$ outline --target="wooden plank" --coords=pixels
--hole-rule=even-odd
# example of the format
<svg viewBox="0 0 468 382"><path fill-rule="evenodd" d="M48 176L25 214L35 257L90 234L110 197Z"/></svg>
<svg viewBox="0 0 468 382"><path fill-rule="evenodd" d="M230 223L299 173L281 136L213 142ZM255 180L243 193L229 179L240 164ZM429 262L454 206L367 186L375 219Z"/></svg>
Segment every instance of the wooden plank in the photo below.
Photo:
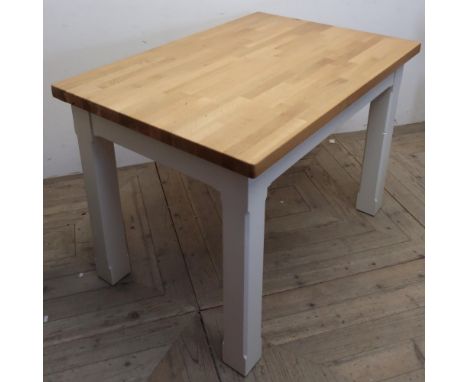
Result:
<svg viewBox="0 0 468 382"><path fill-rule="evenodd" d="M305 359L309 362L325 365L330 364L337 360L350 358L356 355L374 351L406 341L410 341L414 335L422 335L424 332L424 308L416 308L416 309L405 311L354 325L323 333L286 344L280 346L286 351L295 352Z"/></svg>
<svg viewBox="0 0 468 382"><path fill-rule="evenodd" d="M46 242L51 240L67 242L74 247L74 255L70 257L54 257L53 261L44 261L44 280L56 279L62 277L73 277L83 273L95 271L95 264L90 237L88 210L82 175L74 175L45 181L44 188L44 238ZM55 280L51 286L56 290L61 289ZM63 226L74 230L68 234L68 230L56 230ZM45 260L51 259L45 244ZM46 293L48 287L44 285Z"/></svg>
<svg viewBox="0 0 468 382"><path fill-rule="evenodd" d="M311 211L304 199L295 186L286 186L282 187L271 188L268 193L266 213L266 218L269 219L277 217L287 216Z"/></svg>
<svg viewBox="0 0 468 382"><path fill-rule="evenodd" d="M321 284L305 286L279 293L266 297L263 306L263 316L265 320L289 316L294 314L308 311L320 307L343 302L360 296L364 296L385 291L389 291L420 282L424 280L424 260L416 260L407 263L370 271L360 273L341 278L326 281Z"/></svg>
<svg viewBox="0 0 468 382"><path fill-rule="evenodd" d="M182 176L183 181L186 194L189 199L201 233L207 248L211 261L215 268L219 278L222 278L222 260L223 256L222 249L222 215L218 214L210 194L209 187L202 183L186 176Z"/></svg>
<svg viewBox="0 0 468 382"><path fill-rule="evenodd" d="M104 288L108 288L108 283L98 277L95 270L87 272L81 272L66 276L49 279L44 281L44 300L62 297L99 289Z"/></svg>
<svg viewBox="0 0 468 382"><path fill-rule="evenodd" d="M263 13L255 13L205 31L57 83L52 86L53 95L62 100L188 152L250 177L256 177L296 146L419 52L420 43Z"/></svg>
<svg viewBox="0 0 468 382"><path fill-rule="evenodd" d="M383 269L390 266L423 258L422 254L424 250L423 246L415 247L404 243L399 245L385 246L381 248L376 248L365 251L359 251L330 259L320 260L315 261L312 259L303 257L299 260L289 258L280 263L276 264L277 268L270 266L268 271L265 271L264 284L265 294L270 294L305 286L318 284L336 279L377 269Z"/></svg>
<svg viewBox="0 0 468 382"><path fill-rule="evenodd" d="M290 316L281 317L270 320L264 320L263 325L264 336L266 340L272 344L283 344L314 335L337 329L341 327L353 325L363 322L423 306L424 302L424 286L421 284L414 284L395 291L384 292L380 295L378 294L360 297L348 302L339 303L329 307L319 308L312 311L308 311L295 314L293 323ZM284 326L288 326L288 332L284 332Z"/></svg>
<svg viewBox="0 0 468 382"><path fill-rule="evenodd" d="M182 180L180 174L163 166L158 166L160 176L162 185L172 217L179 242L187 264L199 306L204 308L218 304L221 299L221 280L211 259L206 245L201 234L199 226L194 215L190 201L186 194L184 185Z"/></svg>
<svg viewBox="0 0 468 382"><path fill-rule="evenodd" d="M81 381L98 382L129 381L141 382L146 381L151 374L153 368L162 358L167 350L163 347L157 347L133 353L87 365L48 375L44 377L44 381L51 382L62 382Z"/></svg>
<svg viewBox="0 0 468 382"><path fill-rule="evenodd" d="M178 338L172 345L170 349L163 359L153 371L148 380L153 382L166 381L182 382L197 381L218 381L216 370L204 332L199 317L194 315L190 317L189 322Z"/></svg>
<svg viewBox="0 0 468 382"><path fill-rule="evenodd" d="M425 129L425 122L424 121L420 122L397 126L395 128L394 134L396 137L401 136L407 134L419 133L423 133L424 135Z"/></svg>
<svg viewBox="0 0 468 382"><path fill-rule="evenodd" d="M77 247L77 256L64 258L57 261L52 261L44 263L43 269L45 281L52 280L56 278L77 276L81 273L92 272L96 269L93 252L87 248L83 251L78 244ZM84 255L80 254L84 252Z"/></svg>
<svg viewBox="0 0 468 382"><path fill-rule="evenodd" d="M63 343L51 346L47 346L44 350L44 374L46 375L84 367L84 366L136 353L158 347L168 349L179 335L194 314L188 314L188 315L173 317L156 321L144 322L139 325L123 328L120 327L115 330L109 331ZM154 360L152 365L158 365Z"/></svg>
<svg viewBox="0 0 468 382"><path fill-rule="evenodd" d="M420 363L411 341L406 342L393 346L362 354L343 360L335 361L330 367L332 373L336 375L338 380L346 382L369 380L367 381L381 381L414 371L420 369L422 365Z"/></svg>
<svg viewBox="0 0 468 382"><path fill-rule="evenodd" d="M312 216L317 218L323 216L324 220L332 216L336 216L336 210L327 203L327 199L309 178L303 169L304 168L296 164L289 170L296 170L294 171L287 172L275 180L269 189L270 193L270 198L273 198L273 191L279 187L284 187L288 186L294 188L307 206ZM290 215L292 211L288 208L287 215ZM271 208L272 206L266 206Z"/></svg>
<svg viewBox="0 0 468 382"><path fill-rule="evenodd" d="M424 369L420 368L422 369L415 370L408 373L402 374L385 380L385 382L424 382L425 380L425 376Z"/></svg>
<svg viewBox="0 0 468 382"><path fill-rule="evenodd" d="M91 310L85 313L77 314L71 314L62 318L49 321L44 325L44 342L45 346L50 346L71 341L101 333L134 326L147 322L192 312L195 310L193 305L184 304L179 301L174 301L163 296L143 299L133 298L129 298L128 302L106 307L105 309L100 309ZM46 308L43 313L49 315ZM111 295L107 298L112 298L115 296Z"/></svg>
<svg viewBox="0 0 468 382"><path fill-rule="evenodd" d="M62 226L51 229L44 232L44 261L53 261L59 259L67 258L75 256L75 235L74 230L75 228L73 224L69 224Z"/></svg>
<svg viewBox="0 0 468 382"><path fill-rule="evenodd" d="M134 283L129 280L124 279L121 283L112 288L108 286L107 288L98 288L83 292L78 295L71 294L60 297L45 300L44 305L44 313L49 316L49 321L59 320L77 315L85 314L94 311L103 310L121 305L127 304L135 300L147 299L161 295L152 288Z"/></svg>
<svg viewBox="0 0 468 382"><path fill-rule="evenodd" d="M273 381L277 382L294 381L335 382L329 379L322 365L309 362L303 358L294 353L289 351L285 351L280 347L267 347L264 351L259 366L252 371L253 379L259 381ZM294 367L288 367L285 365L294 365ZM228 379L223 374L223 380Z"/></svg>
<svg viewBox="0 0 468 382"><path fill-rule="evenodd" d="M415 348L416 353L422 364L423 363L424 365L425 359L425 339L424 335L422 335L414 338L413 341Z"/></svg>
<svg viewBox="0 0 468 382"><path fill-rule="evenodd" d="M189 276L175 230L156 167L153 163L142 167L138 175L140 185L147 218L151 234L155 257L157 261L160 272L165 293L165 295L176 301L196 306L196 301L194 292L191 285Z"/></svg>
<svg viewBox="0 0 468 382"><path fill-rule="evenodd" d="M155 253L153 242L149 226L138 175L140 171L140 167L135 170L130 170L133 178L121 187L122 207L125 224L125 228L131 263L131 270L130 278L136 283L154 289L155 295L164 293L161 276Z"/></svg>

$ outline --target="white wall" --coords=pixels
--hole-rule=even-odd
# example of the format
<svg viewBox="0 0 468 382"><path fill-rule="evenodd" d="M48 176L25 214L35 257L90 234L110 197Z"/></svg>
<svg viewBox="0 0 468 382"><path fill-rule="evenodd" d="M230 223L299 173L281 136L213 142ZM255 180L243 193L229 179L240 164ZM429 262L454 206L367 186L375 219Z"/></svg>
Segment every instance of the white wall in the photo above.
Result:
<svg viewBox="0 0 468 382"><path fill-rule="evenodd" d="M148 49L255 11L261 11L399 37L424 41L424 0L223 0L170 0L75 0L71 1L57 0L44 0L44 178L82 172L69 105L52 98L50 90L51 83L116 60ZM396 119L397 124L424 121L424 44L422 53L413 59L405 68ZM119 166L138 163L147 160L118 146L117 159ZM364 110L343 126L342 131L365 129L366 110Z"/></svg>

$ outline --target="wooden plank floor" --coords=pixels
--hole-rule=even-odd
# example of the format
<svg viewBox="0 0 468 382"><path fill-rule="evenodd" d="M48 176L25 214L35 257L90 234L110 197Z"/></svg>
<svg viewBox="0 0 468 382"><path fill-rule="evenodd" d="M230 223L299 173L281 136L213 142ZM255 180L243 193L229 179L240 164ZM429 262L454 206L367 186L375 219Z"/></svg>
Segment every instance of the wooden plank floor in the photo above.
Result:
<svg viewBox="0 0 468 382"><path fill-rule="evenodd" d="M262 359L245 380L250 381L393 381L424 381L424 125L417 124L398 128L395 135L383 209L373 218L355 210L354 205L360 175L364 136L363 132L337 135L334 143L327 140L299 162L270 187L267 206L264 278L263 323L264 350ZM50 381L235 381L244 379L220 361L222 312L221 228L219 196L214 190L165 167L148 164L119 170L123 209L133 273L113 289L96 276L86 200L81 175L44 181L44 315L44 380Z"/></svg>

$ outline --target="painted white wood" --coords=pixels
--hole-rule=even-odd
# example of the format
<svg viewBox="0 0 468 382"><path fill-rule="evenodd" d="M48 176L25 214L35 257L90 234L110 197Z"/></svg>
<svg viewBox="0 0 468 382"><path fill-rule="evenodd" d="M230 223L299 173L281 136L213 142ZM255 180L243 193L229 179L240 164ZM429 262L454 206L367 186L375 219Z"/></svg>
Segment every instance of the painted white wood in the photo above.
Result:
<svg viewBox="0 0 468 382"><path fill-rule="evenodd" d="M261 357L261 316L265 205L267 190L272 182L336 130L345 121L367 104L372 101L369 125L371 133L366 147L367 164L363 170L360 200L365 203L358 203L358 208L370 213L378 205L375 201L369 209L369 195L373 199L383 185L390 141L386 137L393 127L392 119L396 102L396 96L401 75L401 69L384 80L348 107L322 128L296 147L255 179L251 179L105 119L73 107L91 210L98 211L92 215L94 235L100 245L98 253L100 268L123 261L124 236L123 225L115 224L108 207L121 219L112 142L120 145L208 184L220 191L223 207L224 338L223 345L223 361L245 376ZM109 252L107 242L120 250ZM123 265L122 276L129 270ZM107 226L111 226L110 231L105 231ZM372 165L376 159L379 165Z"/></svg>
<svg viewBox="0 0 468 382"><path fill-rule="evenodd" d="M116 283L130 272L130 266L126 243L126 239L122 215L113 143L101 137L94 136L89 113L78 108L72 107L74 123L79 145L86 189L92 230L97 272L99 276L112 285Z"/></svg>
<svg viewBox="0 0 468 382"><path fill-rule="evenodd" d="M223 213L223 282L224 318L223 361L230 366L245 376L261 357L262 345L261 336L263 263L264 243L265 204L268 189L262 183L251 179L245 178L235 186L226 190L221 194Z"/></svg>
<svg viewBox="0 0 468 382"><path fill-rule="evenodd" d="M392 139L394 124L394 118L403 68L401 68L394 73L393 86L386 90L372 101L370 106L362 173L359 192L357 197L356 208L371 215L375 215L381 207L383 200L385 181Z"/></svg>

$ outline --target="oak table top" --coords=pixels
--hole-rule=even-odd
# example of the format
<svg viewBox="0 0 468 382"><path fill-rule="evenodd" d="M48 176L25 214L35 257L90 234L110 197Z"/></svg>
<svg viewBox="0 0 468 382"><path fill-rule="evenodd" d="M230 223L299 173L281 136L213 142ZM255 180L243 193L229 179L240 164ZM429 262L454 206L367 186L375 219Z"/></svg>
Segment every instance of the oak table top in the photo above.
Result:
<svg viewBox="0 0 468 382"><path fill-rule="evenodd" d="M416 42L306 21L262 13L255 13L85 73L52 85L53 95L57 98L187 152L249 177L256 177L420 51L420 44Z"/></svg>

